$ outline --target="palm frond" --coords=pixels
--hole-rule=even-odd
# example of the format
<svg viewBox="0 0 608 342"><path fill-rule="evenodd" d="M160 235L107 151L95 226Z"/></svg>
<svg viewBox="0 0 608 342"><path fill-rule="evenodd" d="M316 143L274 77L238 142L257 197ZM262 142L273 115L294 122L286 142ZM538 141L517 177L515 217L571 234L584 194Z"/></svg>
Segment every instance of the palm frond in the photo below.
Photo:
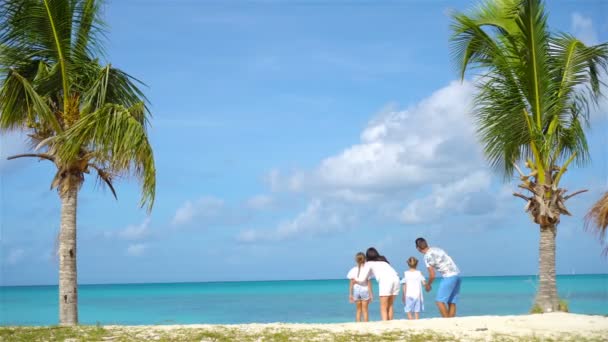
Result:
<svg viewBox="0 0 608 342"><path fill-rule="evenodd" d="M143 109L146 115L150 115L145 102L147 102L145 95L138 87L141 82L124 72L109 65L103 67L98 67L93 71L91 68L91 80L83 90L82 104L83 112L91 112L102 108L104 104L109 103L117 104L126 107L132 107L144 103Z"/></svg>
<svg viewBox="0 0 608 342"><path fill-rule="evenodd" d="M142 187L142 193L141 206L147 205L149 211L153 207L155 192L155 167L152 149L147 136L145 126L133 116L132 111L136 109L113 104L107 104L102 108L81 118L78 122L58 138L58 142L61 147L58 153L61 159L65 161L75 160L80 157L80 151L85 150L94 151L103 158L102 163L107 163L108 169L118 174L127 174L136 176L140 180Z"/></svg>
<svg viewBox="0 0 608 342"><path fill-rule="evenodd" d="M111 191L115 199L118 199L117 196L115 189L113 185L113 177L111 173L103 168L94 164L89 164L89 168L90 167L96 170L98 175L98 183L100 184L104 183Z"/></svg>
<svg viewBox="0 0 608 342"><path fill-rule="evenodd" d="M73 5L74 11L74 37L73 50L78 57L103 55L104 51L101 43L101 39L104 35L105 31L105 25L100 16L103 0L75 0Z"/></svg>
<svg viewBox="0 0 608 342"><path fill-rule="evenodd" d="M531 160L538 172L541 184L545 175L544 170L554 169L557 164L574 156L578 166L589 161L588 147L584 130L587 124L591 105L596 104L601 95L602 80L600 76L607 71L608 47L604 44L588 47L569 34L552 34L548 29L543 0L496 0L484 2L468 14L456 13L452 15L451 51L458 65L460 77L464 77L466 70L476 71L475 83L478 89L475 100L474 115L479 137L490 165L508 179L513 172L513 163Z"/></svg>
<svg viewBox="0 0 608 342"><path fill-rule="evenodd" d="M608 230L608 192L606 192L593 206L589 211L585 217L585 229L592 230L596 231L599 236L601 242L605 242L606 237ZM605 252L608 252L608 246L605 250Z"/></svg>
<svg viewBox="0 0 608 342"><path fill-rule="evenodd" d="M27 79L20 75L15 71L11 71L0 88L0 130L8 130L22 127L28 124L33 124L39 122L52 128L58 132L62 132L62 127L45 101L34 89Z"/></svg>

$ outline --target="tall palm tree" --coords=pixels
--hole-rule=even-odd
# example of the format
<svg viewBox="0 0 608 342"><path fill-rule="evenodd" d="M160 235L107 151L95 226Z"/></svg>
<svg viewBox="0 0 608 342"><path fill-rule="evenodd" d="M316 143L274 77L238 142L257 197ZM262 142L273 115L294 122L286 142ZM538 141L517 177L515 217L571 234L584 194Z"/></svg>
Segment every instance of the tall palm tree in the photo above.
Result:
<svg viewBox="0 0 608 342"><path fill-rule="evenodd" d="M76 252L76 217L78 193L86 174L92 171L96 173L100 182L107 185L114 195L113 179L118 176L134 175L141 181L141 204L151 211L155 193L155 169L152 149L146 131L149 114L144 96L137 86L137 81L118 69L101 63L97 56L103 55L100 37L103 33L103 23L100 17L101 0L3 0L0 5L0 131L23 130L28 134L34 148L32 153L13 156L9 158L33 157L52 162L58 168L50 186L57 189L61 202L61 221L59 239L59 319L61 326L78 324Z"/></svg>
<svg viewBox="0 0 608 342"><path fill-rule="evenodd" d="M564 204L568 199L587 190L582 190L566 195L567 190L560 187L561 180L571 163L584 164L588 159L588 147L584 131L591 106L600 98L600 74L608 68L608 44L587 46L570 34L551 32L547 24L547 17L542 0L496 0L483 2L470 13L452 13L452 51L463 79L467 70L475 70L477 90L473 114L475 119L479 137L490 165L508 178L516 171L520 177L519 187L530 194L513 193L527 202L525 209L540 229L539 285L535 301L536 306L545 313L559 309L555 275L555 239L561 215L571 215ZM520 167L522 163L530 170L526 175Z"/></svg>

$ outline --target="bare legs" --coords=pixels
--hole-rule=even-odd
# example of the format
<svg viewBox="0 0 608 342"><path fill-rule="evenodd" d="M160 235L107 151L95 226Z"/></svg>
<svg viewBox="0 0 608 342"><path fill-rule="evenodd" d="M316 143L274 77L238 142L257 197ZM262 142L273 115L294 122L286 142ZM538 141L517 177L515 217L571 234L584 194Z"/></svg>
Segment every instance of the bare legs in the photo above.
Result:
<svg viewBox="0 0 608 342"><path fill-rule="evenodd" d="M361 304L362 308L363 320L364 322L368 322L369 320L369 312L368 310L369 300L367 301L362 301Z"/></svg>
<svg viewBox="0 0 608 342"><path fill-rule="evenodd" d="M369 320L369 310L368 312L369 301L356 301L356 322L362 322L360 321L368 322Z"/></svg>
<svg viewBox="0 0 608 342"><path fill-rule="evenodd" d="M419 318L419 312L414 312L413 316L412 313L413 312L407 312L407 316L409 320L416 319L414 320L418 320Z"/></svg>
<svg viewBox="0 0 608 342"><path fill-rule="evenodd" d="M456 313L456 304L449 304L449 308L447 305L446 307L446 303L440 302L436 302L436 304L439 310L442 317L447 318L455 317Z"/></svg>
<svg viewBox="0 0 608 342"><path fill-rule="evenodd" d="M388 320L393 320L394 316L394 302L396 297L394 294L393 296L389 296L388 309Z"/></svg>
<svg viewBox="0 0 608 342"><path fill-rule="evenodd" d="M449 313L448 311L449 317L455 317L456 315L456 304L452 304L454 303L450 304L449 305Z"/></svg>
<svg viewBox="0 0 608 342"><path fill-rule="evenodd" d="M396 297L397 296L391 295L393 296L380 296L380 310L381 316L383 321L388 320L392 320L394 316L394 301Z"/></svg>

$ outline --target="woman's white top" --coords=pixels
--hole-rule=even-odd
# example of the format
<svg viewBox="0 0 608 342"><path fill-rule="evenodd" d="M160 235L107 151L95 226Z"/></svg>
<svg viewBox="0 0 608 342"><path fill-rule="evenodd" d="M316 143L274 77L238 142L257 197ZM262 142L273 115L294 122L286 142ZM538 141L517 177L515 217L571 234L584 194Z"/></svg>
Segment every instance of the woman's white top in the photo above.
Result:
<svg viewBox="0 0 608 342"><path fill-rule="evenodd" d="M399 279L398 273L392 267L389 263L382 261L367 261L361 269L359 276L356 280L357 282L366 280L372 276L375 277L378 282L385 280Z"/></svg>

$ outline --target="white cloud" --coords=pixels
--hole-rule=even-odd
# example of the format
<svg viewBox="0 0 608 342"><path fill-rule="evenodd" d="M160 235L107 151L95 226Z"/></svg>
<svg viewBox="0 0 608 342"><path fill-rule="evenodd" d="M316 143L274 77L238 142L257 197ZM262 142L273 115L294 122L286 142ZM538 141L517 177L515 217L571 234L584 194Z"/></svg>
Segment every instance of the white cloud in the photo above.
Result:
<svg viewBox="0 0 608 342"><path fill-rule="evenodd" d="M135 225L130 225L123 229L117 232L109 231L104 232L103 235L106 238L117 238L123 240L139 240L143 239L147 237L151 234L150 223L150 218L146 218L141 224Z"/></svg>
<svg viewBox="0 0 608 342"><path fill-rule="evenodd" d="M310 236L315 235L322 235L345 230L353 226L356 221L356 215L335 204L331 204L326 201L319 199L314 199L309 202L306 208L293 219L281 222L274 230L254 230L252 229L241 231L237 238L238 241L244 242L267 241L278 241L306 235Z"/></svg>
<svg viewBox="0 0 608 342"><path fill-rule="evenodd" d="M7 256L6 255L5 263L9 265L15 265L20 262L24 258L25 254L26 254L24 249L20 248L12 248L9 252Z"/></svg>
<svg viewBox="0 0 608 342"><path fill-rule="evenodd" d="M257 210L263 210L271 208L274 203L274 201L272 197L267 195L256 195L248 200L246 204L249 208Z"/></svg>
<svg viewBox="0 0 608 342"><path fill-rule="evenodd" d="M186 201L176 212L172 220L172 226L179 226L191 223L196 219L207 219L219 216L225 207L225 204L223 200L213 197L203 197L193 202L191 201Z"/></svg>
<svg viewBox="0 0 608 342"><path fill-rule="evenodd" d="M429 184L445 184L454 179L459 179L476 170L485 167L470 116L474 87L470 82L461 83L454 81L417 104L404 110L399 110L392 106L385 109L372 120L361 134L359 143L345 149L339 154L325 158L316 168L310 171L299 170L285 175L274 169L267 177L269 183L274 190L284 190L298 192L311 192L317 195L321 194L349 201L369 201L379 196L406 190L410 191Z"/></svg>
<svg viewBox="0 0 608 342"><path fill-rule="evenodd" d="M454 81L417 103L405 109L400 109L393 105L388 106L373 118L362 132L358 143L348 147L339 153L322 159L317 166L309 170L297 170L290 172L274 169L267 176L266 181L272 190L301 193L314 198L303 211L292 220L282 222L273 230L244 230L236 237L241 242L275 241L298 237L325 234L346 229L357 224L354 214L366 209L371 211L366 215L374 215L405 224L436 221L448 214L469 215L484 215L495 209L499 195L490 193L491 177L476 136L471 113L475 87L471 82Z"/></svg>
<svg viewBox="0 0 608 342"><path fill-rule="evenodd" d="M136 240L144 238L149 235L150 231L149 227L150 219L146 218L141 224L137 225L129 225L123 230L118 233L119 237L126 240Z"/></svg>
<svg viewBox="0 0 608 342"><path fill-rule="evenodd" d="M597 33L593 26L592 19L581 14L577 12L574 12L571 17L571 28L572 34L583 42L587 45L593 45L598 44L599 41Z"/></svg>
<svg viewBox="0 0 608 342"><path fill-rule="evenodd" d="M147 249L148 249L148 245L147 244L139 243L135 243L137 244L132 244L128 246L127 251L127 255L132 256L142 256Z"/></svg>
<svg viewBox="0 0 608 342"><path fill-rule="evenodd" d="M491 183L491 176L485 171L477 171L465 177L446 186L436 185L428 196L411 201L402 212L400 218L402 222L407 224L429 222L435 221L447 215L461 214L480 215L485 214L494 209L496 200L488 194Z"/></svg>

